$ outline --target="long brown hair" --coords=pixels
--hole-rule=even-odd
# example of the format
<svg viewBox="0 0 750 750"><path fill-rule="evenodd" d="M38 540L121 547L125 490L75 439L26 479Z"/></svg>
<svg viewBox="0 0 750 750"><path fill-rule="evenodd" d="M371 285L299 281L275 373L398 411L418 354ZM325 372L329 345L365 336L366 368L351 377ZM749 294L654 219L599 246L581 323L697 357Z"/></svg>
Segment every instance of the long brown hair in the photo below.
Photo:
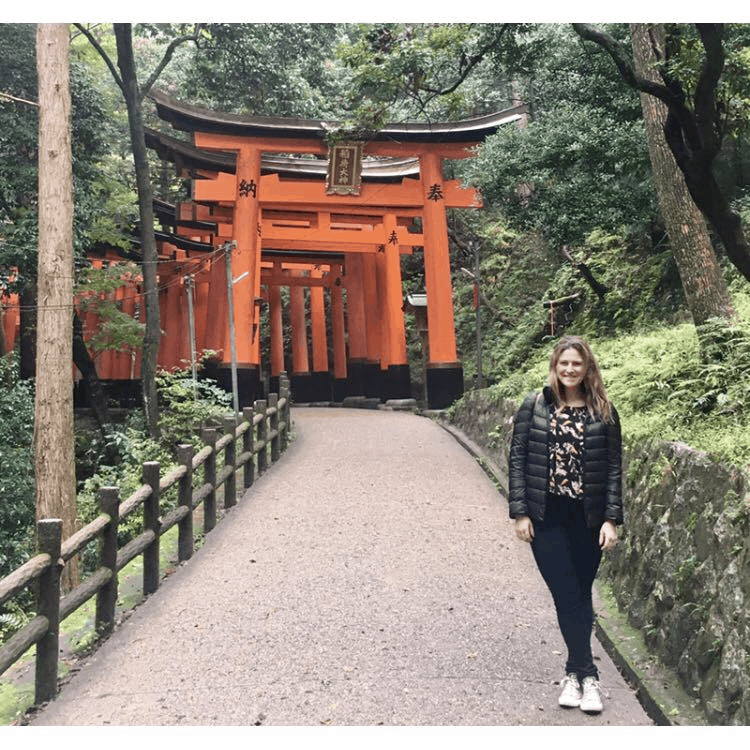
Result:
<svg viewBox="0 0 750 750"><path fill-rule="evenodd" d="M565 336L555 345L550 358L548 383L554 395L557 407L562 404L562 388L557 375L556 366L563 352L572 348L580 354L584 362L585 373L582 383L582 387L587 408L592 417L607 422L613 422L612 408L606 392L598 363L590 347L580 336Z"/></svg>

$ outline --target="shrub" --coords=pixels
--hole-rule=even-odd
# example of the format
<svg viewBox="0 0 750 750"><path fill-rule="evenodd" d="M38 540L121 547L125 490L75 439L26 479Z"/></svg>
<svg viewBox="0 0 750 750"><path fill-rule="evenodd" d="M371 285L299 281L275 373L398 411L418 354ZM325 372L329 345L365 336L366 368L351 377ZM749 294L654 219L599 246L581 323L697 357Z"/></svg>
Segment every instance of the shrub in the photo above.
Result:
<svg viewBox="0 0 750 750"><path fill-rule="evenodd" d="M199 434L202 426L216 422L230 410L231 396L212 381L204 379L195 384L189 371L179 370L172 373L161 371L157 377L157 390L160 406L160 438L156 440L148 436L142 413L138 411L130 414L123 425L109 425L93 439L81 460L88 465L88 476L82 481L78 495L78 515L81 523L86 524L99 515L98 497L99 491L104 486L118 486L122 500L127 498L142 485L142 465L148 461L159 461L162 476L176 466L175 448L182 443L192 443L198 450ZM120 525L118 543L125 544L141 531L142 520L139 513L134 513ZM162 494L162 510L169 510L175 506L177 499L176 487Z"/></svg>
<svg viewBox="0 0 750 750"><path fill-rule="evenodd" d="M18 381L14 378L8 387L0 387L0 579L25 561L33 550L35 506L33 435L34 390L32 381Z"/></svg>

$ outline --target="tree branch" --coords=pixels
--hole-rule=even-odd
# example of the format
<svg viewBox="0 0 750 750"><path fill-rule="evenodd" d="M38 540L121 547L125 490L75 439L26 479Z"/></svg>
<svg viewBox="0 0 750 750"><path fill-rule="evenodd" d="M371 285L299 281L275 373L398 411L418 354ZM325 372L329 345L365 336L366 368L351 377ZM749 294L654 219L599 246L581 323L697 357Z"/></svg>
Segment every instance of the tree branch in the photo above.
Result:
<svg viewBox="0 0 750 750"><path fill-rule="evenodd" d="M716 129L717 120L716 93L719 81L724 67L725 57L722 43L723 33L723 24L695 24L706 53L705 61L696 86L694 105L697 124L703 141L703 147L708 149L713 157L720 151L720 135Z"/></svg>
<svg viewBox="0 0 750 750"><path fill-rule="evenodd" d="M89 29L84 24L75 23L74 26L80 30L92 45L102 58L112 74L115 81L124 94L125 94L124 84L120 76L116 67L110 57L91 33Z"/></svg>
<svg viewBox="0 0 750 750"><path fill-rule="evenodd" d="M170 61L176 49L182 44L190 41L197 42L203 28L204 24L196 24L192 34L180 36L172 40L166 50L163 57L139 92L141 100L147 95L164 69Z"/></svg>
<svg viewBox="0 0 750 750"><path fill-rule="evenodd" d="M598 281L585 263L575 261L571 254L567 245L563 245L561 251L565 258L574 266L600 298L602 300L609 290L609 288ZM562 301L558 299L556 302Z"/></svg>
<svg viewBox="0 0 750 750"><path fill-rule="evenodd" d="M503 24L499 31L476 53L466 61L460 64L458 78L453 84L445 88L438 89L427 86L422 87L424 91L435 96L440 96L452 93L463 83L471 72L484 58L487 54L497 43L499 39L505 32L509 26L508 24Z"/></svg>
<svg viewBox="0 0 750 750"><path fill-rule="evenodd" d="M667 87L638 76L624 46L610 35L587 24L575 24L571 26L582 39L594 42L608 53L617 67L625 82L633 88L661 99L670 107L679 104L673 92Z"/></svg>
<svg viewBox="0 0 750 750"><path fill-rule="evenodd" d="M705 150L704 133L699 130L696 119L685 103L684 91L676 80L671 86L665 70L660 70L664 85L638 76L624 46L610 35L587 24L572 24L575 31L582 39L594 42L608 53L617 67L626 83L636 90L653 96L664 102L668 109L668 116L665 125L665 135L678 163L683 171L689 168L688 161ZM703 86L708 89L711 79L709 75ZM709 143L716 143L713 135ZM711 127L709 122L702 127Z"/></svg>

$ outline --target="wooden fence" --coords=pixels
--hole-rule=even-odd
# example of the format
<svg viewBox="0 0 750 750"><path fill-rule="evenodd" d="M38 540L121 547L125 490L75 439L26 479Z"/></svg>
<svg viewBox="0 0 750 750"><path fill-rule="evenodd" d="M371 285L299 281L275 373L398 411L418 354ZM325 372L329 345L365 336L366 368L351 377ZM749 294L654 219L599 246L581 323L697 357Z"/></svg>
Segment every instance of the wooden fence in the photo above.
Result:
<svg viewBox="0 0 750 750"><path fill-rule="evenodd" d="M57 694L60 623L96 594L95 627L98 635L105 635L113 629L118 591L118 571L139 555L143 555L143 593L146 597L158 588L160 580L160 537L173 526L178 525L178 560L187 561L194 552L193 511L203 504L203 532L208 533L217 523L217 490L223 486L223 505L226 510L237 503L236 476L241 469L243 486L247 489L287 447L290 425L289 380L282 374L278 394L272 394L244 409L239 420L233 415L224 418L223 434L216 428L202 430L204 447L195 453L192 445L179 445L177 454L179 466L161 478L159 462L143 463L143 485L121 503L118 487L102 487L99 496L101 515L66 540L62 541L62 520L45 518L37 523L37 555L0 581L0 606L29 586L36 586L36 616L0 648L0 675L36 643L35 682L35 704L52 700ZM98 568L73 590L61 598L60 577L64 565L98 539ZM143 532L118 550L118 524L139 508L143 510ZM178 505L161 516L160 495L173 486L178 487ZM203 466L203 484L194 488L194 474ZM217 470L218 456L223 456L223 467Z"/></svg>

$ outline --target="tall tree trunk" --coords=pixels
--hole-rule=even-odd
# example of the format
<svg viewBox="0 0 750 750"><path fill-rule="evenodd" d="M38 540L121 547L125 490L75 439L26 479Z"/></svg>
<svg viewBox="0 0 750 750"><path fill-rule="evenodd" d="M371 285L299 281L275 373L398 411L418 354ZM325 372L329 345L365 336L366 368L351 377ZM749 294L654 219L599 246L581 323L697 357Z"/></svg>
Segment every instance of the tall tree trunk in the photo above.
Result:
<svg viewBox="0 0 750 750"><path fill-rule="evenodd" d="M127 108L135 168L139 208L144 297L145 301L145 330L142 355L141 378L144 409L148 431L153 437L158 435L158 409L156 385L157 360L161 330L157 280L158 254L154 230L153 198L142 113L141 95L138 84L133 52L131 24L115 23L114 28L117 46L118 61Z"/></svg>
<svg viewBox="0 0 750 750"><path fill-rule="evenodd" d="M664 127L668 114L668 108L662 100L641 91L640 96L654 180L658 201L687 302L697 328L713 317L732 321L735 313L722 270L718 263L703 215L694 202L687 187L684 174L679 168L665 138ZM659 81L655 67L658 59L657 50L664 50L665 30L663 24L630 24L636 74L648 80Z"/></svg>
<svg viewBox="0 0 750 750"><path fill-rule="evenodd" d="M69 32L67 24L38 24L37 29L37 66L39 85L39 214L38 303L35 414L34 430L37 518L58 518L62 520L64 539L74 533L76 517L75 476L73 433L72 307L73 293L73 207L69 75ZM68 580L76 577L76 571L68 569Z"/></svg>

